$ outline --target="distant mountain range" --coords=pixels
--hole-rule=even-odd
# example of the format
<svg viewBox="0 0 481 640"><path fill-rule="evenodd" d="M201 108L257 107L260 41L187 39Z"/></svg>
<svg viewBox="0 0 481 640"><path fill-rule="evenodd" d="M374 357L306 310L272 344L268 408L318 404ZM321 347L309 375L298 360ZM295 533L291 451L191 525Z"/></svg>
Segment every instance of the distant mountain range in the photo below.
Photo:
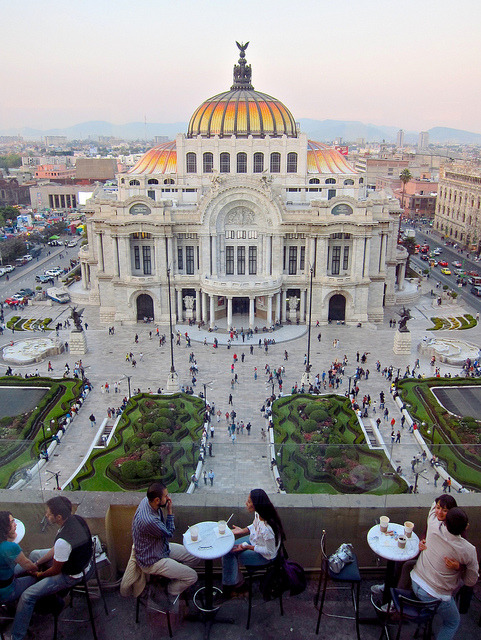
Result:
<svg viewBox="0 0 481 640"><path fill-rule="evenodd" d="M187 131L188 124L184 122L168 123L150 123L134 122L121 125L117 125L102 121L90 121L64 128L44 130L35 129L26 127L20 129L0 130L0 135L20 135L27 139L38 139L45 136L58 135L65 136L69 139L86 139L91 138L93 143L97 142L98 136L111 136L129 140L151 140L155 136L167 136L172 140L177 133ZM306 119L300 119L300 127L312 140L329 142L341 139L346 142L353 142L361 138L371 142L383 142L392 143L396 141L396 137L399 127L368 124L356 121L320 120ZM434 127L428 130L430 143L445 144L449 143L466 144L481 144L481 134L457 129L441 127ZM416 144L418 140L418 132L405 131L405 142L409 144Z"/></svg>

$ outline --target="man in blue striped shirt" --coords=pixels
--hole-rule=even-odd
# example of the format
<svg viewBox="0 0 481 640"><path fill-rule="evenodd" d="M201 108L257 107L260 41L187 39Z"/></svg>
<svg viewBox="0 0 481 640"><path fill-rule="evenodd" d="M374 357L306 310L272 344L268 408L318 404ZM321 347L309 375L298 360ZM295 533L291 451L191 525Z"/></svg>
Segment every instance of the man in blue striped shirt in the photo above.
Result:
<svg viewBox="0 0 481 640"><path fill-rule="evenodd" d="M189 553L182 544L169 543L175 530L172 500L165 485L160 482L154 482L148 488L147 495L140 503L135 514L132 525L133 539L136 561L144 573L160 575L170 579L168 589L173 601L186 589L197 581L197 573L192 567L198 564L200 560ZM166 511L166 519L162 511L163 507Z"/></svg>

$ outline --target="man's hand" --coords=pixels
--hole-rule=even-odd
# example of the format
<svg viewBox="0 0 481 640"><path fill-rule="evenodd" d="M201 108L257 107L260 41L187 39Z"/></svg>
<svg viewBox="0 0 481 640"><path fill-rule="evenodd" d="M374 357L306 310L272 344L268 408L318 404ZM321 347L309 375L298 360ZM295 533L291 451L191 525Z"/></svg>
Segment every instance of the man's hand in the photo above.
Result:
<svg viewBox="0 0 481 640"><path fill-rule="evenodd" d="M172 500L169 495L166 499L166 504L165 504L167 515L172 515L173 513L173 507Z"/></svg>
<svg viewBox="0 0 481 640"><path fill-rule="evenodd" d="M423 539L419 541L419 551L423 551L427 549L426 541L427 540Z"/></svg>
<svg viewBox="0 0 481 640"><path fill-rule="evenodd" d="M456 560L445 556L444 558L445 564L447 568L456 570L457 572L460 568L460 563Z"/></svg>

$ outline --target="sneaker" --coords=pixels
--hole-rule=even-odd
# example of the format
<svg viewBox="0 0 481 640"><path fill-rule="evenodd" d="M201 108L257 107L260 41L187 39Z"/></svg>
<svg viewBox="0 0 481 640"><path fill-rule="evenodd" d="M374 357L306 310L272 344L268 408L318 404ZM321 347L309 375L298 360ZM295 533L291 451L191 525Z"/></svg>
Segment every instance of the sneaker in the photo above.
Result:
<svg viewBox="0 0 481 640"><path fill-rule="evenodd" d="M395 607L392 603L388 605L387 603L378 608L385 613L391 613L396 612L396 608ZM388 609L389 606L389 611Z"/></svg>
<svg viewBox="0 0 481 640"><path fill-rule="evenodd" d="M374 595L382 595L384 592L384 584L379 584L371 586L371 593Z"/></svg>

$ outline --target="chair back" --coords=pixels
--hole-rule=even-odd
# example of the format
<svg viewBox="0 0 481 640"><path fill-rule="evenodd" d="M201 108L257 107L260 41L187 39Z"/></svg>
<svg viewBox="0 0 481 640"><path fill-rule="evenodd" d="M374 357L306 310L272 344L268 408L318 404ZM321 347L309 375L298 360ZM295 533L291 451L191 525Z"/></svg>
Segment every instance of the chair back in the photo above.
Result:
<svg viewBox="0 0 481 640"><path fill-rule="evenodd" d="M393 602L400 615L414 622L421 623L425 622L433 618L442 601L435 599L426 601L418 600L413 592L394 588L391 588Z"/></svg>

